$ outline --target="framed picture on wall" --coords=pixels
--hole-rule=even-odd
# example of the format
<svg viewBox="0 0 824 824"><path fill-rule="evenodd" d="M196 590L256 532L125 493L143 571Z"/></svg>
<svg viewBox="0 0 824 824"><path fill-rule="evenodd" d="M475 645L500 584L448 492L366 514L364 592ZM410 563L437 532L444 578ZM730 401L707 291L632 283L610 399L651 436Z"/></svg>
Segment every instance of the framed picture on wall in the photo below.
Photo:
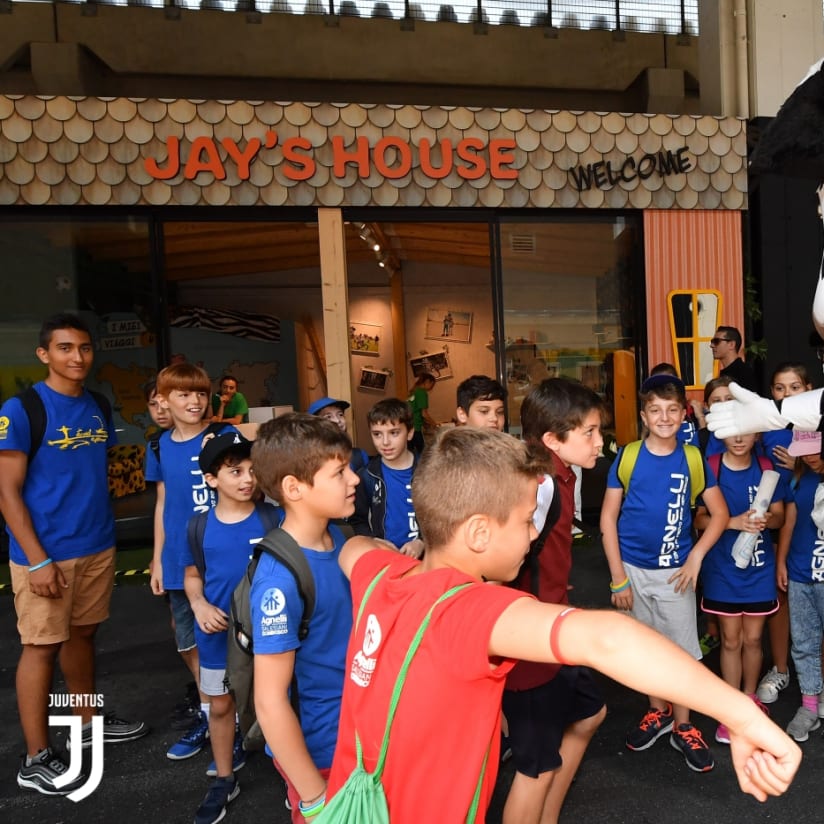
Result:
<svg viewBox="0 0 824 824"><path fill-rule="evenodd" d="M465 343L469 343L471 338L472 312L452 309L445 307L427 307L424 337L430 339L437 339Z"/></svg>
<svg viewBox="0 0 824 824"><path fill-rule="evenodd" d="M441 353L426 354L419 357L411 358L409 362L414 377L417 378L421 373L426 372L432 374L436 381L453 377L452 371L446 351Z"/></svg>
<svg viewBox="0 0 824 824"><path fill-rule="evenodd" d="M377 324L364 323L358 322L350 322L349 327L349 340L350 352L354 354L377 356L380 354L380 339L382 326Z"/></svg>
<svg viewBox="0 0 824 824"><path fill-rule="evenodd" d="M386 388L387 380L389 376L388 372L375 370L364 367L361 371L359 383L359 388L364 390L380 392L385 392Z"/></svg>

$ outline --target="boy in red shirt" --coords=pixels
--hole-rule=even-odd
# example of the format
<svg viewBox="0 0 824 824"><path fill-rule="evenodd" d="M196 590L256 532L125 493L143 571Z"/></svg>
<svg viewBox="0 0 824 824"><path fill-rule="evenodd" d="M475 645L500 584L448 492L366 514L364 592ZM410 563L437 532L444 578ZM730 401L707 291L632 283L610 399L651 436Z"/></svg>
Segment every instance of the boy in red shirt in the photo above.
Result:
<svg viewBox="0 0 824 824"><path fill-rule="evenodd" d="M375 547L375 539L358 536L348 541L340 556L340 565L351 581L355 616L370 584L383 571L350 638L337 746L328 787L329 798L341 787L356 764L356 733L362 745L365 768L373 771L386 723L389 700L402 660L423 619L438 598L455 585L470 584L437 606L409 669L394 719L382 781L392 824L417 824L421 821L465 821L477 792L480 801L474 820L482 823L494 788L499 755L500 705L505 679L517 659L594 666L632 688L662 694L709 714L717 714L733 733L733 761L742 790L762 800L786 790L801 760L799 748L748 699L654 631L623 615L544 604L512 588L486 584L513 580L536 533L533 522L538 476L524 444L501 432L460 426L445 432L425 451L413 482L413 497L427 547L422 561Z"/></svg>

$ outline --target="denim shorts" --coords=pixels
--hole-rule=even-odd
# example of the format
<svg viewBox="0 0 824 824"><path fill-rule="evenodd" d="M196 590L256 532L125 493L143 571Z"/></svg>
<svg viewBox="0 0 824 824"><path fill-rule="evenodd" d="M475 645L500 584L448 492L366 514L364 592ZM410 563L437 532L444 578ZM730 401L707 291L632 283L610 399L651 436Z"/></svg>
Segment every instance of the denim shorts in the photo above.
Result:
<svg viewBox="0 0 824 824"><path fill-rule="evenodd" d="M176 642L178 652L185 652L195 648L196 644L194 629L194 615L184 590L168 590L170 607L174 621Z"/></svg>

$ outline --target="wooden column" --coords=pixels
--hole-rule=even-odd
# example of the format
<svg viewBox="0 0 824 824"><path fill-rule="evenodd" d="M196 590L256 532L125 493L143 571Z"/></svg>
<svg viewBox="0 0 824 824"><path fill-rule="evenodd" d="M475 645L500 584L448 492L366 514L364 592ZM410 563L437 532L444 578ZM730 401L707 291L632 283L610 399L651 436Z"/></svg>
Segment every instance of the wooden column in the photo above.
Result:
<svg viewBox="0 0 824 824"><path fill-rule="evenodd" d="M318 210L321 280L323 312L323 327L326 361L327 387L329 396L352 403L352 396L348 330L348 287L345 234L341 209L322 208ZM354 442L356 436L353 419L349 419L349 432Z"/></svg>

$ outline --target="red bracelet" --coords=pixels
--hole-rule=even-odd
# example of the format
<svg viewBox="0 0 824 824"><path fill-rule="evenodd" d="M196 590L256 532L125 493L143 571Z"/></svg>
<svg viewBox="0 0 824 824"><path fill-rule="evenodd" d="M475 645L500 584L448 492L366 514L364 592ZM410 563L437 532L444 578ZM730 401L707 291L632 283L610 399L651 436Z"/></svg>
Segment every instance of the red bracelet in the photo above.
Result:
<svg viewBox="0 0 824 824"><path fill-rule="evenodd" d="M569 665L570 663L562 656L558 650L558 634L562 624L569 615L578 609L574 607L568 607L561 612L556 618L551 628L549 640L550 651L558 662L562 664Z"/></svg>

